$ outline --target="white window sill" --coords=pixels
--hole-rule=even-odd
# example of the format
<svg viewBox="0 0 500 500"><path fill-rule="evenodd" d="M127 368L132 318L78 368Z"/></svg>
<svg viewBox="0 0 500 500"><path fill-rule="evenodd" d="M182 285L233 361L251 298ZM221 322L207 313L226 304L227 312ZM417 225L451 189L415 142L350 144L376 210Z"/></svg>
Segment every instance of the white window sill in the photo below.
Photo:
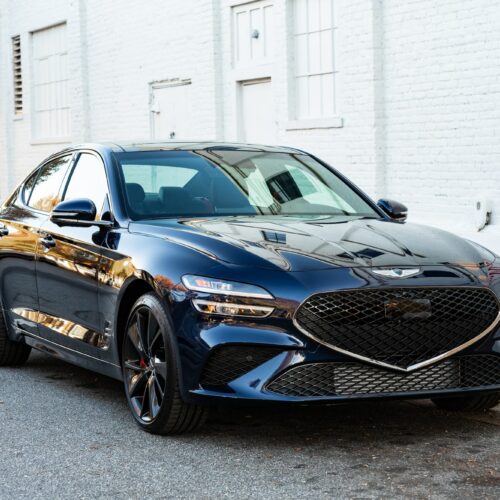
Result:
<svg viewBox="0 0 500 500"><path fill-rule="evenodd" d="M285 130L302 130L319 129L342 128L344 124L343 123L343 118L339 117L330 117L332 118L309 119L303 119L290 121L285 124Z"/></svg>
<svg viewBox="0 0 500 500"><path fill-rule="evenodd" d="M61 137L57 138L45 138L35 139L31 140L30 144L33 145L39 145L60 144L68 144L72 143L72 139L68 137Z"/></svg>

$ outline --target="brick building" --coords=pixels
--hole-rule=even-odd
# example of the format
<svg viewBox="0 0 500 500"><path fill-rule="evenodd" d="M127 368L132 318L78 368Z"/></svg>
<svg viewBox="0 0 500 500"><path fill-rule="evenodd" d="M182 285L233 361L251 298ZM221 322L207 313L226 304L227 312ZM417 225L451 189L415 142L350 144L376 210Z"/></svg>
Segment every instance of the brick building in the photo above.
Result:
<svg viewBox="0 0 500 500"><path fill-rule="evenodd" d="M478 201L491 212L491 226L480 234L492 235L500 221L500 3L492 0L206 0L23 0L0 0L0 143L1 191L2 197L43 158L66 143L115 139L209 139L276 143L304 148L329 161L374 197L391 197L408 204L412 218L469 233L475 228Z"/></svg>

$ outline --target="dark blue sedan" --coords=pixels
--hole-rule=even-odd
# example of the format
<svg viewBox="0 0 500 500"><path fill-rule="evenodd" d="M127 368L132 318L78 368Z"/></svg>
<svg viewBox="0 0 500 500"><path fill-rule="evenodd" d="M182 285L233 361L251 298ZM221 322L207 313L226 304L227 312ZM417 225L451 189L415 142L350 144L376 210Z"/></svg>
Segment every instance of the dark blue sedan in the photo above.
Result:
<svg viewBox="0 0 500 500"><path fill-rule="evenodd" d="M429 398L446 410L472 410L493 407L500 399L500 258L483 247L438 229L406 223L406 207L388 199L375 203L339 173L315 157L296 149L220 143L150 143L146 144L86 144L68 148L48 158L23 181L0 209L0 365L19 365L26 361L32 348L123 381L133 418L145 430L163 435L194 430L203 423L210 403L230 402L328 403L365 398Z"/></svg>

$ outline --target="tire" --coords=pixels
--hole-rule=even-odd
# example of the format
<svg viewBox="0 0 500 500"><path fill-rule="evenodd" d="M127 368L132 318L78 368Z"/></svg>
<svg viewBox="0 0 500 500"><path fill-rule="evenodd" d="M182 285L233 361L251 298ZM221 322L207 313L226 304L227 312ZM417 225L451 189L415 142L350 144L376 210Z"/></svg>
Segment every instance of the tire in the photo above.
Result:
<svg viewBox="0 0 500 500"><path fill-rule="evenodd" d="M32 348L20 342L11 341L8 337L7 327L5 321L4 313L0 309L0 366L19 366L25 363L28 359Z"/></svg>
<svg viewBox="0 0 500 500"><path fill-rule="evenodd" d="M484 393L480 394L468 395L445 398L432 399L432 401L438 408L449 411L478 411L491 409L500 402L500 393Z"/></svg>
<svg viewBox="0 0 500 500"><path fill-rule="evenodd" d="M207 415L207 408L184 402L180 394L179 367L175 336L170 315L165 304L153 293L147 293L136 301L129 316L123 339L121 359L125 392L130 409L137 424L145 431L159 435L177 434L195 431L203 425Z"/></svg>

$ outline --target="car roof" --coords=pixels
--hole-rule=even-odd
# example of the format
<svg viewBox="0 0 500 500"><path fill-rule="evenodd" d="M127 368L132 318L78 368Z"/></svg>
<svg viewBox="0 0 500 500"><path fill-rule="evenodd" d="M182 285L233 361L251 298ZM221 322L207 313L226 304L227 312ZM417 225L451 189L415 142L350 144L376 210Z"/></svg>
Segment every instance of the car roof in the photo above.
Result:
<svg viewBox="0 0 500 500"><path fill-rule="evenodd" d="M304 152L299 149L281 146L224 142L202 141L153 141L149 142L145 141L128 141L124 142L113 142L91 143L81 144L75 145L67 149L97 149L108 148L115 153L125 152L156 151L179 151L212 150L217 149L239 151L255 151L303 154Z"/></svg>

